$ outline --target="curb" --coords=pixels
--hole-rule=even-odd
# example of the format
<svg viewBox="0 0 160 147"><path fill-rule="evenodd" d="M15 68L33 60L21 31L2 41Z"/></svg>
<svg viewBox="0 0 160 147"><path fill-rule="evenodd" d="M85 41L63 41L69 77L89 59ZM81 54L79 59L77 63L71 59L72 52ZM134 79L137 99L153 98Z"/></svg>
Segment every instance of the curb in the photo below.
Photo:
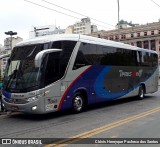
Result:
<svg viewBox="0 0 160 147"><path fill-rule="evenodd" d="M12 113L13 112L2 112L1 110L0 115L8 115Z"/></svg>

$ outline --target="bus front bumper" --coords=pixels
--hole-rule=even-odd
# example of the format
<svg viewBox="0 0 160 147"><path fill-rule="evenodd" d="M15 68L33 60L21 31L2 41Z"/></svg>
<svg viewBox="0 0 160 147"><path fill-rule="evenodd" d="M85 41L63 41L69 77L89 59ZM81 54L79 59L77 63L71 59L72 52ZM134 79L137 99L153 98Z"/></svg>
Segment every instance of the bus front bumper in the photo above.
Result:
<svg viewBox="0 0 160 147"><path fill-rule="evenodd" d="M6 111L22 112L25 113L37 114L41 114L46 113L44 109L44 104L42 104L40 100L37 100L33 102L29 102L24 104L16 104L12 102L12 103L7 102L3 97L2 100Z"/></svg>

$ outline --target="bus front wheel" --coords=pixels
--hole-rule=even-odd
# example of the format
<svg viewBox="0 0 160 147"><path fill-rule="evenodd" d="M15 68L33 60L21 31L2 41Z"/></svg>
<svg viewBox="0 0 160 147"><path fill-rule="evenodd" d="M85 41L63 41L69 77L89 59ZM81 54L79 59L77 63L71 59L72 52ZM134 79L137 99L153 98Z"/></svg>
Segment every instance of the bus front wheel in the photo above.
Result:
<svg viewBox="0 0 160 147"><path fill-rule="evenodd" d="M138 99L142 100L143 98L144 100L144 93L145 95L144 86L141 85L139 88L138 95Z"/></svg>
<svg viewBox="0 0 160 147"><path fill-rule="evenodd" d="M72 108L74 113L79 113L83 111L85 106L85 101L83 95L80 93L78 93L74 96L73 101Z"/></svg>

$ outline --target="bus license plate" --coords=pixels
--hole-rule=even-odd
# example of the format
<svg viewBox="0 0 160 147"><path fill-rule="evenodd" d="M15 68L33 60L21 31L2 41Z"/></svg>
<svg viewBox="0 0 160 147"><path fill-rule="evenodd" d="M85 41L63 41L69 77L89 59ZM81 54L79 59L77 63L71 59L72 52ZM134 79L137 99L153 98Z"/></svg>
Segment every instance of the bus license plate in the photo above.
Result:
<svg viewBox="0 0 160 147"><path fill-rule="evenodd" d="M17 111L19 108L16 106L12 106L11 109L13 111Z"/></svg>

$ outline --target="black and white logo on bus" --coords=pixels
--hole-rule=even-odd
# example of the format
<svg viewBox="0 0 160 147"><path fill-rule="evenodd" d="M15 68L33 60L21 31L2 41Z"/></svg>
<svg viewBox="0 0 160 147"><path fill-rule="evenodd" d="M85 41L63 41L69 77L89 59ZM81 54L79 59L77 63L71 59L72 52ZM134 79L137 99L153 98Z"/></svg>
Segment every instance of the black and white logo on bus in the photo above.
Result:
<svg viewBox="0 0 160 147"><path fill-rule="evenodd" d="M119 70L120 76L121 77L141 77L143 72L143 70L141 69L137 71L134 69L134 70L130 72L122 70Z"/></svg>

